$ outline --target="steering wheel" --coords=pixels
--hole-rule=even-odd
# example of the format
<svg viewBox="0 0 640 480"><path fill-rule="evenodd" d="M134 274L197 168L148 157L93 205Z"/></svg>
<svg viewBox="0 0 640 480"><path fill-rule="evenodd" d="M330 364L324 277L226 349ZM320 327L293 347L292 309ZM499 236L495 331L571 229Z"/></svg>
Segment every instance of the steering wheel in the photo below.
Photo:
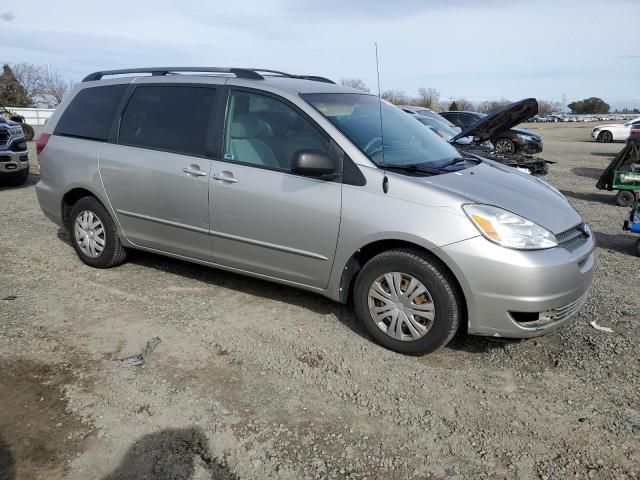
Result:
<svg viewBox="0 0 640 480"><path fill-rule="evenodd" d="M383 141L382 137L378 136L369 141L364 148L364 152L370 155L371 155L382 149L382 141ZM373 151L369 151L372 147L377 146L375 145L379 144L378 148L377 148Z"/></svg>

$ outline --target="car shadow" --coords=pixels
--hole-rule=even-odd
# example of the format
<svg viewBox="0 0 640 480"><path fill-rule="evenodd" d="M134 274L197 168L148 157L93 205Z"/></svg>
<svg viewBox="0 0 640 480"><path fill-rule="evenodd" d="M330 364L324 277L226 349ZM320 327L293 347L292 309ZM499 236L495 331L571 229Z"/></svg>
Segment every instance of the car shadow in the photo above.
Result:
<svg viewBox="0 0 640 480"><path fill-rule="evenodd" d="M610 193L604 193L590 192L586 193L569 191L570 190L559 190L564 196L576 199L581 200L615 205L615 196Z"/></svg>
<svg viewBox="0 0 640 480"><path fill-rule="evenodd" d="M468 353L477 354L486 353L492 350L504 349L506 347L510 345L523 343L525 339L516 339L481 336L474 336L466 333L466 329L461 328L451 341L445 348Z"/></svg>
<svg viewBox="0 0 640 480"><path fill-rule="evenodd" d="M362 325L356 318L351 306L338 303L314 293L288 286L190 262L181 260L158 254L137 250L129 250L128 263L177 275L193 280L204 282L214 286L233 290L237 292L263 298L269 300L287 303L310 310L315 313L325 315L333 315L343 324L355 333L368 340L373 342ZM67 230L59 227L57 233L58 239L72 247L71 239Z"/></svg>
<svg viewBox="0 0 640 480"><path fill-rule="evenodd" d="M0 435L0 480L12 480L16 479L16 475L15 460L10 449L8 445Z"/></svg>
<svg viewBox="0 0 640 480"><path fill-rule="evenodd" d="M194 477L198 465L206 471L206 477L215 480L237 480L236 476L218 462L210 453L205 435L198 428L187 428L183 429L165 429L158 432L146 435L136 441L130 448L118 467L101 480L135 480L144 478L158 480L188 480Z"/></svg>
<svg viewBox="0 0 640 480"><path fill-rule="evenodd" d="M38 182L40 178L40 174L34 173L30 173L28 178L24 184L16 186L11 184L10 180L0 178L0 191L7 190L14 190L18 189L27 188L33 186Z"/></svg>
<svg viewBox="0 0 640 480"><path fill-rule="evenodd" d="M579 176L596 179L599 179L603 172L603 169L598 168L582 167L576 167L571 169L572 173Z"/></svg>
<svg viewBox="0 0 640 480"><path fill-rule="evenodd" d="M612 159L618 154L616 153L598 152L591 152L592 157L593 156L608 157Z"/></svg>
<svg viewBox="0 0 640 480"><path fill-rule="evenodd" d="M620 229L620 233L616 234L606 233L595 231L596 243L598 247L636 257L635 252L635 244L636 238L631 234L626 233Z"/></svg>

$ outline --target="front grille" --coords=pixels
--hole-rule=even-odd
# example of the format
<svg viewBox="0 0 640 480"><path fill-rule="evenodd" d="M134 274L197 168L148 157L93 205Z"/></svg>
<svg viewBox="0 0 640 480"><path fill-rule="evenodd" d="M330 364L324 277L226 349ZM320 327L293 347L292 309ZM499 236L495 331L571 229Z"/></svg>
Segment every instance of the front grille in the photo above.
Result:
<svg viewBox="0 0 640 480"><path fill-rule="evenodd" d="M6 145L8 142L10 138L10 132L5 128L0 128L0 145Z"/></svg>
<svg viewBox="0 0 640 480"><path fill-rule="evenodd" d="M588 231L585 224L581 224L566 231L560 233L556 235L556 237L559 246L568 249L574 248L579 246L585 243L589 236L586 232Z"/></svg>

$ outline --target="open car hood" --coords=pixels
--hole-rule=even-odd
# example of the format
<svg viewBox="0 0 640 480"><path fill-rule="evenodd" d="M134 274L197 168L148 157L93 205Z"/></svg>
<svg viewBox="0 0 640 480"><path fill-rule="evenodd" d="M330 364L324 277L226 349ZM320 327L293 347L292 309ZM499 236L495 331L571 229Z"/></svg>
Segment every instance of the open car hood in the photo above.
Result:
<svg viewBox="0 0 640 480"><path fill-rule="evenodd" d="M538 110L538 101L534 98L530 98L512 103L487 116L472 126L463 130L450 141L453 142L461 138L471 136L478 138L479 142L483 142L491 138L502 131L508 130L516 125L537 114Z"/></svg>

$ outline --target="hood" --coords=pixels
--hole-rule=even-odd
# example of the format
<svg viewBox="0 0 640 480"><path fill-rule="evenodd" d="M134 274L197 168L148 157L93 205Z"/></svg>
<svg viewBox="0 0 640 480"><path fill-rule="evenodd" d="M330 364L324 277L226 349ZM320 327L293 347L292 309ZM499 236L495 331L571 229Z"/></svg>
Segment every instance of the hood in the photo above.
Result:
<svg viewBox="0 0 640 480"><path fill-rule="evenodd" d="M483 160L484 162L474 167L447 174L425 177L431 185L435 186L475 203L492 205L508 210L534 222L556 234L566 231L582 222L581 217L563 196L552 187L537 178L521 173L513 168L501 165L493 161Z"/></svg>
<svg viewBox="0 0 640 480"><path fill-rule="evenodd" d="M18 126L21 124L16 122L15 122L4 117L0 115L0 124L7 124L10 126Z"/></svg>
<svg viewBox="0 0 640 480"><path fill-rule="evenodd" d="M623 124L606 124L602 125L597 125L597 126L593 128L593 130L605 128L615 128L622 127L625 125Z"/></svg>
<svg viewBox="0 0 640 480"><path fill-rule="evenodd" d="M514 126L536 115L538 111L538 104L536 98L529 98L508 105L489 115L470 127L464 130L451 140L454 141L460 138L470 136L479 137L481 143L503 131L508 130Z"/></svg>

